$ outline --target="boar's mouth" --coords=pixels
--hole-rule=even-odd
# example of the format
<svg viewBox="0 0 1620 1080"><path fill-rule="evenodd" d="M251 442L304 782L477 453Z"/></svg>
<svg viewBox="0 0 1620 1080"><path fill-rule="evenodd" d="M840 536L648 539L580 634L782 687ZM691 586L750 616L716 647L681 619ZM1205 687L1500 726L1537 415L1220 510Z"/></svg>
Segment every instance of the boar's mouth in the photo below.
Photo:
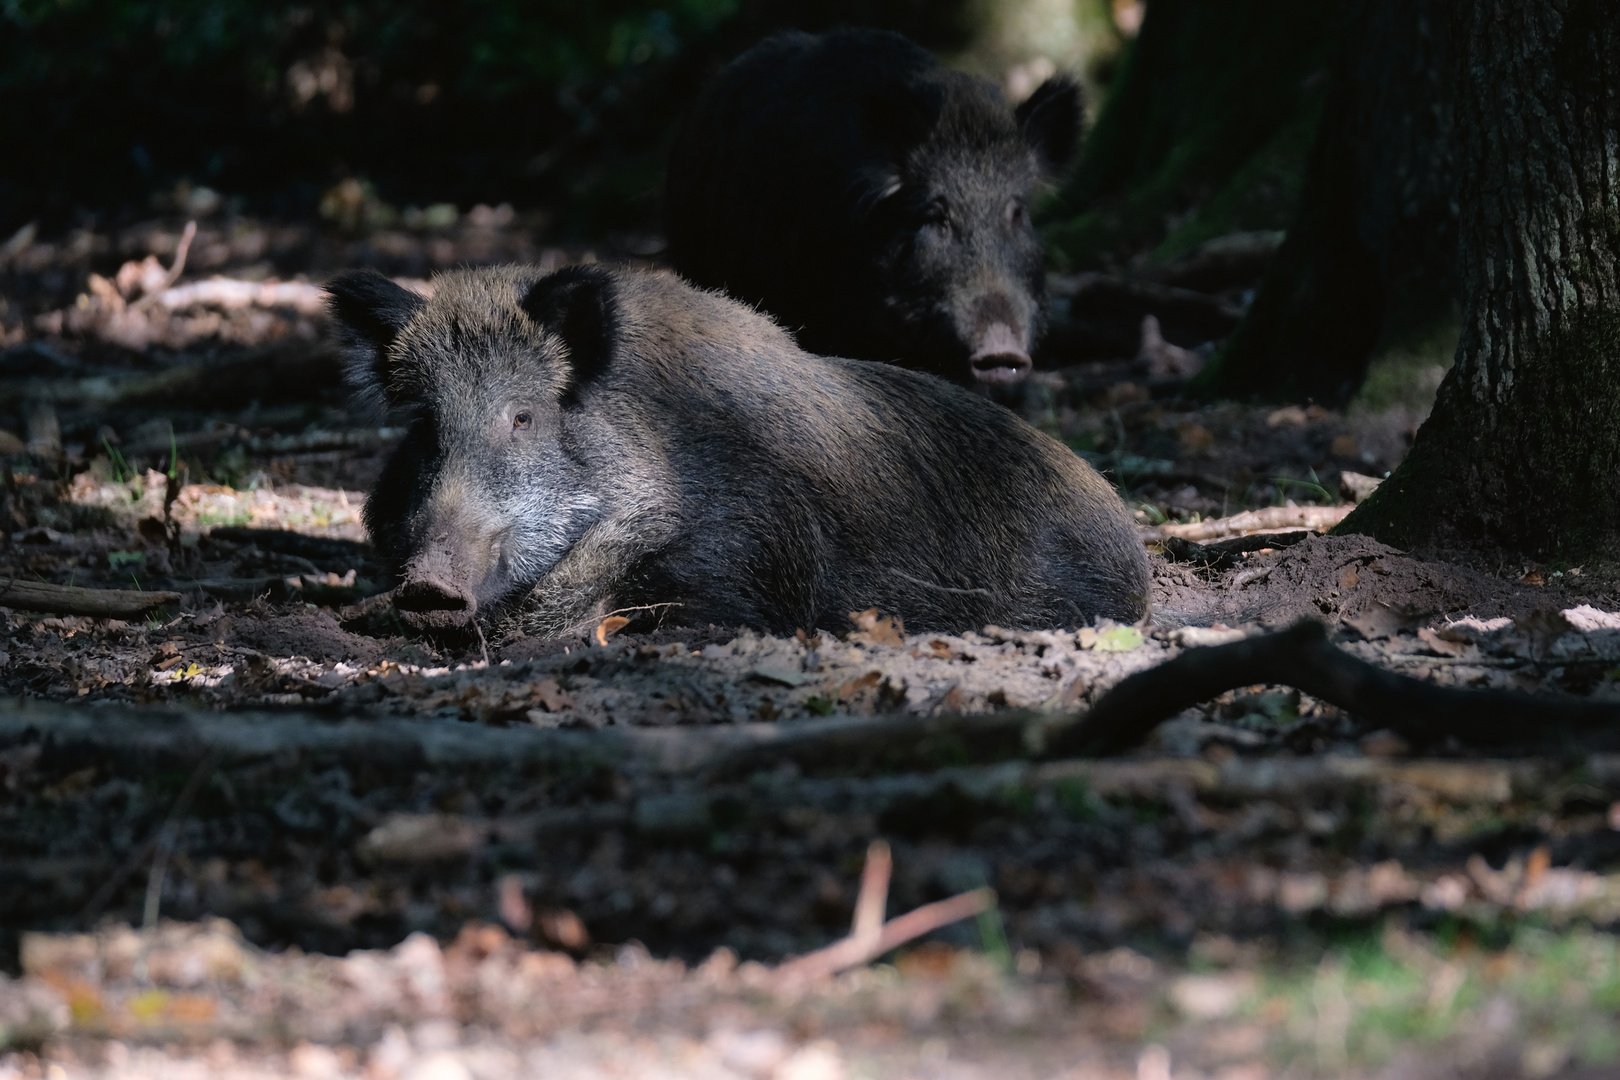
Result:
<svg viewBox="0 0 1620 1080"><path fill-rule="evenodd" d="M409 629L429 634L457 636L471 633L478 606L476 597L465 589L456 586L435 575L418 574L408 577L395 591L393 602L401 620Z"/></svg>
<svg viewBox="0 0 1620 1080"><path fill-rule="evenodd" d="M977 382L992 384L1012 384L1025 380L1032 368L1032 360L1019 338L1008 324L998 322L992 325L983 333L969 358L970 367Z"/></svg>

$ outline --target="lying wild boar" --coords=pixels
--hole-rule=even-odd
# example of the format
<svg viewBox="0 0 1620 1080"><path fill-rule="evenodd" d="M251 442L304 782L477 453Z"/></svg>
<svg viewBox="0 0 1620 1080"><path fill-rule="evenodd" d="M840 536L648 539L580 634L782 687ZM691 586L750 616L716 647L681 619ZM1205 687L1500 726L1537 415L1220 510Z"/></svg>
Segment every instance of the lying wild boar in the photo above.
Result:
<svg viewBox="0 0 1620 1080"><path fill-rule="evenodd" d="M1067 164L1078 142L1081 111L1078 88L1064 77L1051 78L1014 110L991 83L943 68L929 53L897 33L853 28L817 36L792 31L769 38L730 64L701 95L680 131L670 156L665 191L665 224L672 266L697 284L723 289L772 313L812 352L904 364L965 384L1018 382L1031 370L1030 353L1045 326L1042 248L1030 220L1030 203L1041 181Z"/></svg>
<svg viewBox="0 0 1620 1080"><path fill-rule="evenodd" d="M350 272L326 286L349 351L348 378L360 393L414 414L365 507L371 538L401 579L394 602L406 623L423 630L468 630L475 616L514 600L524 628L541 636L577 632L615 611L661 614L667 622L750 626L777 633L845 625L849 612L876 606L918 630L1051 626L1142 616L1148 596L1147 559L1115 491L1071 451L985 399L919 372L807 354L778 325L744 305L666 274L578 265L549 275L524 266L443 273L428 300L371 271Z"/></svg>

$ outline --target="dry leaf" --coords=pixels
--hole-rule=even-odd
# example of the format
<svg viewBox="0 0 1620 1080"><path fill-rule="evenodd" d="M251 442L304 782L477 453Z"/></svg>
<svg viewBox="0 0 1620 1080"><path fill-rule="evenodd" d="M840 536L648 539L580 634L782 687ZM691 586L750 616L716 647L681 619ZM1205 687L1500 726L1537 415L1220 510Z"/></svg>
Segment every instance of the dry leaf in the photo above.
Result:
<svg viewBox="0 0 1620 1080"><path fill-rule="evenodd" d="M1434 629L1427 627L1420 627L1417 632L1417 637L1435 653L1442 656L1458 656L1467 651L1467 646L1442 637Z"/></svg>
<svg viewBox="0 0 1620 1080"><path fill-rule="evenodd" d="M543 939L549 943L574 952L583 951L591 945L591 938L585 925L578 915L567 909L553 909L539 914L535 920L535 927Z"/></svg>
<svg viewBox="0 0 1620 1080"><path fill-rule="evenodd" d="M1116 626L1098 633L1093 647L1096 652L1127 652L1135 650L1143 644L1144 638L1140 630L1133 626Z"/></svg>
<svg viewBox="0 0 1620 1080"><path fill-rule="evenodd" d="M598 644L605 646L608 638L629 624L630 620L625 616L611 615L603 619L595 629L595 638Z"/></svg>
<svg viewBox="0 0 1620 1080"><path fill-rule="evenodd" d="M849 617L857 629L848 636L851 641L872 645L899 646L903 644L904 626L899 617L886 617L879 614L878 609L874 607L862 612L851 612Z"/></svg>
<svg viewBox="0 0 1620 1080"><path fill-rule="evenodd" d="M882 672L873 670L853 680L847 681L840 686L838 693L838 700L846 703L862 691L876 687L882 680Z"/></svg>
<svg viewBox="0 0 1620 1080"><path fill-rule="evenodd" d="M540 681L534 688L534 696L546 711L555 713L572 708L576 703L573 696L563 691L555 679L549 678Z"/></svg>

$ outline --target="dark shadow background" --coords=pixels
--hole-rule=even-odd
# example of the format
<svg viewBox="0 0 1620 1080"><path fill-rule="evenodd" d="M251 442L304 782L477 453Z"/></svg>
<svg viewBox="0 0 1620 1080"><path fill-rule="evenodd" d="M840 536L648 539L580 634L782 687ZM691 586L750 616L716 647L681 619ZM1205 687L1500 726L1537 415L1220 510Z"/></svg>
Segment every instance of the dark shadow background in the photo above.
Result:
<svg viewBox="0 0 1620 1080"><path fill-rule="evenodd" d="M7 0L0 16L0 233L34 220L46 232L93 220L104 227L151 211L150 197L183 181L228 192L243 212L275 217L308 216L331 185L347 177L363 177L388 204L503 202L558 211L557 231L564 236L653 225L663 153L683 106L718 66L762 36L787 26L816 31L846 23L894 28L937 50L959 48L973 33L966 0L677 0L673 3L491 0L357 0L329 5L267 0Z"/></svg>

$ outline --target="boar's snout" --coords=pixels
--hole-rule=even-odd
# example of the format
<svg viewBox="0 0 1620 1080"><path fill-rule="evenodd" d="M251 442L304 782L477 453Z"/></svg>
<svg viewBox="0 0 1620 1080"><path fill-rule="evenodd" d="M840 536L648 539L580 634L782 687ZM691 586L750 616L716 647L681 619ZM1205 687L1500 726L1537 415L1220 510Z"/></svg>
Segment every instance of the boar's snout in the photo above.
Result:
<svg viewBox="0 0 1620 1080"><path fill-rule="evenodd" d="M980 382L990 384L1010 384L1019 382L1027 377L1032 368L1032 361L1023 343L1007 323L998 322L989 326L980 337L969 359L974 378Z"/></svg>
<svg viewBox="0 0 1620 1080"><path fill-rule="evenodd" d="M470 630L477 610L477 599L470 592L446 581L437 574L410 574L394 593L394 605L401 619L408 627L420 632L457 633Z"/></svg>

